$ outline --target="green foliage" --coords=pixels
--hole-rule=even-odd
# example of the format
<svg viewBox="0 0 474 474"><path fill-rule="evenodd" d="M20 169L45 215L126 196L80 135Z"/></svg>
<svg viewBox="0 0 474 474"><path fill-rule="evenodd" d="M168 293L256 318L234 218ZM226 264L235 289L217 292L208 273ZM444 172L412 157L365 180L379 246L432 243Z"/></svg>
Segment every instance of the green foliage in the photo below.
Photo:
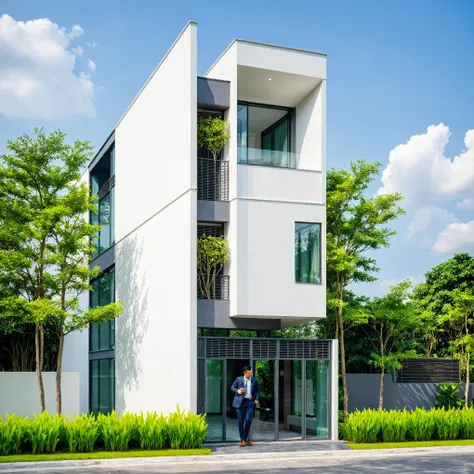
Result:
<svg viewBox="0 0 474 474"><path fill-rule="evenodd" d="M436 439L441 440L472 439L474 435L474 408L453 409L436 409L426 410L418 408L412 412L402 411L383 411L370 410L358 411L349 415L344 426L344 433L346 438L356 443L372 443L379 442L428 441Z"/></svg>
<svg viewBox="0 0 474 474"><path fill-rule="evenodd" d="M205 416L193 414L194 413L182 411L177 406L177 411L168 415L168 419L167 432L170 445L172 449L190 449L199 447L205 438L207 430L207 425L205 421Z"/></svg>
<svg viewBox="0 0 474 474"><path fill-rule="evenodd" d="M229 241L224 237L209 236L204 234L197 241L197 257L198 279L198 283L201 294L210 299L214 298L215 288L215 282L217 274L222 270L224 266L229 260Z"/></svg>
<svg viewBox="0 0 474 474"><path fill-rule="evenodd" d="M442 383L438 385L439 391L436 397L436 407L448 410L453 408L458 409L462 407L463 403L463 398L457 395L460 389L460 384L454 383Z"/></svg>
<svg viewBox="0 0 474 474"><path fill-rule="evenodd" d="M5 420L0 417L0 455L6 455L20 453L20 448L26 437L26 430L27 418L14 415L5 414Z"/></svg>
<svg viewBox="0 0 474 474"><path fill-rule="evenodd" d="M174 449L192 449L201 447L207 433L206 417L177 409L176 413L171 413L166 417L158 413L122 414L119 418L115 412L107 415L99 414L97 418L90 413L71 418L64 418L59 415L51 416L46 411L32 419L7 414L5 419L0 418L0 455L10 455L19 454L29 446L34 454L48 454L64 449L71 453L90 453L99 447L109 451L126 451L131 446L139 445L141 449L148 450L164 449L170 447Z"/></svg>
<svg viewBox="0 0 474 474"><path fill-rule="evenodd" d="M212 154L215 161L222 149L228 144L230 137L229 128L229 124L225 121L218 117L201 117L198 119L197 130L197 142L198 146L208 149Z"/></svg>
<svg viewBox="0 0 474 474"><path fill-rule="evenodd" d="M99 428L93 415L89 414L90 415L80 415L72 420L66 419L64 426L64 436L67 442L70 452L91 452L94 450L94 446L99 437Z"/></svg>
<svg viewBox="0 0 474 474"><path fill-rule="evenodd" d="M383 442L400 442L405 440L407 434L408 426L407 422L409 414L405 409L401 412L392 410L390 411L382 411L380 418L380 426Z"/></svg>
<svg viewBox="0 0 474 474"><path fill-rule="evenodd" d="M145 415L142 413L136 416L137 431L137 435L136 439L141 449L162 449L165 445L167 438L167 420L162 414L158 415L157 413L148 413Z"/></svg>
<svg viewBox="0 0 474 474"><path fill-rule="evenodd" d="M124 451L128 449L130 441L135 431L135 416L132 414L122 414L119 419L115 411L114 410L111 414L105 415L100 413L97 418L97 422L101 439L102 439L106 451Z"/></svg>
<svg viewBox="0 0 474 474"><path fill-rule="evenodd" d="M28 438L31 444L33 454L46 454L55 452L64 428L64 420L59 414L53 417L46 411L41 414L34 417L34 420L30 420L27 425Z"/></svg>

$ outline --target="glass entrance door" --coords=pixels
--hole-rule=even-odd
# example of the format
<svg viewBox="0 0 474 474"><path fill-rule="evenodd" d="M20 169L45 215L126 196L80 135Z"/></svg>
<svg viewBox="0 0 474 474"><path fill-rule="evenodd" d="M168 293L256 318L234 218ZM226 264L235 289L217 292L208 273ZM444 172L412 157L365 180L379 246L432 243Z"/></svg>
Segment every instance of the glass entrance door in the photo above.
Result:
<svg viewBox="0 0 474 474"><path fill-rule="evenodd" d="M303 391L302 384L302 361L298 360L278 360L279 367L278 396L278 417L279 423L278 440L302 439L302 434Z"/></svg>
<svg viewBox="0 0 474 474"><path fill-rule="evenodd" d="M225 421L226 441L240 441L240 437L238 428L237 415L236 409L232 405L234 394L230 389L235 379L243 374L242 368L250 364L249 360L241 359L230 359L226 361L226 382L225 386L226 394L226 412Z"/></svg>
<svg viewBox="0 0 474 474"><path fill-rule="evenodd" d="M276 413L276 402L275 391L276 373L275 368L278 362L274 360L258 360L254 362L253 372L260 385L260 401L259 406L255 408L251 437L254 441L269 441L276 440L277 436Z"/></svg>

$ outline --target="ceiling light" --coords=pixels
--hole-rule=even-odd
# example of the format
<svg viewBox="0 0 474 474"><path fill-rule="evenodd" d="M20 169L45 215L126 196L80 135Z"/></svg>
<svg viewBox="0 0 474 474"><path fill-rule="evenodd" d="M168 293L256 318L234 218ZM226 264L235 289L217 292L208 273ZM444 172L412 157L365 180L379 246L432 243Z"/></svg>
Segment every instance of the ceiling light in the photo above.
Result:
<svg viewBox="0 0 474 474"><path fill-rule="evenodd" d="M269 81L273 80L271 79L273 78L268 78Z"/></svg>

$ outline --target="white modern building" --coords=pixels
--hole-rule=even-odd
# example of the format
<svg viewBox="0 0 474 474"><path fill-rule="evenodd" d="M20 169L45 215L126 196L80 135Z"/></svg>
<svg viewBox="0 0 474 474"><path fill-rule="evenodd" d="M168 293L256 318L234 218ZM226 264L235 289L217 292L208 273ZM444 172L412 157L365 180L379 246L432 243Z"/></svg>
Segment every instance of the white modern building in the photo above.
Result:
<svg viewBox="0 0 474 474"><path fill-rule="evenodd" d="M103 272L83 304L98 305L121 299L126 311L112 324L91 327L87 333L68 336L63 370L81 372L81 410L86 411L172 411L177 407L208 414L210 441L239 439L229 386L243 365L251 364L262 386L262 402L253 425L253 439L337 438L337 341L274 338L272 331L325 317L326 56L320 53L235 39L202 77L197 77L197 24L189 22L117 124L83 176L99 199L99 212L90 218L102 226L93 265L99 265ZM202 235L225 236L230 244L230 261L217 277L212 295L203 295L197 287L197 241ZM200 116L218 116L228 121L231 138L217 161L197 145L197 121Z"/></svg>

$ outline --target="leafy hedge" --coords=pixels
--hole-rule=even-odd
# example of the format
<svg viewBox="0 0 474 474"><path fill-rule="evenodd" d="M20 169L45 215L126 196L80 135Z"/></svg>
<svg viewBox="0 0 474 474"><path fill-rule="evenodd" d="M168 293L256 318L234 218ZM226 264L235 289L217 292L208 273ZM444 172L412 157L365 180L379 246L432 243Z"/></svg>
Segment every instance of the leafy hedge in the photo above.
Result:
<svg viewBox="0 0 474 474"><path fill-rule="evenodd" d="M405 411L384 411L371 410L357 411L349 415L343 429L345 439L358 443L395 442L410 441L474 439L474 408L460 409L435 409L425 410L419 408L411 412Z"/></svg>
<svg viewBox="0 0 474 474"><path fill-rule="evenodd" d="M48 454L60 451L75 452L91 452L98 449L109 451L124 451L134 448L145 450L154 450L167 448L176 449L188 449L199 448L204 440L207 432L206 416L178 410L167 417L155 413L137 414L126 413L118 417L115 411L108 415L99 414L97 418L90 414L69 418L58 415L52 416L46 412L32 419L15 415L7 415L4 419L0 417L0 455L8 455L29 452L36 454Z"/></svg>

